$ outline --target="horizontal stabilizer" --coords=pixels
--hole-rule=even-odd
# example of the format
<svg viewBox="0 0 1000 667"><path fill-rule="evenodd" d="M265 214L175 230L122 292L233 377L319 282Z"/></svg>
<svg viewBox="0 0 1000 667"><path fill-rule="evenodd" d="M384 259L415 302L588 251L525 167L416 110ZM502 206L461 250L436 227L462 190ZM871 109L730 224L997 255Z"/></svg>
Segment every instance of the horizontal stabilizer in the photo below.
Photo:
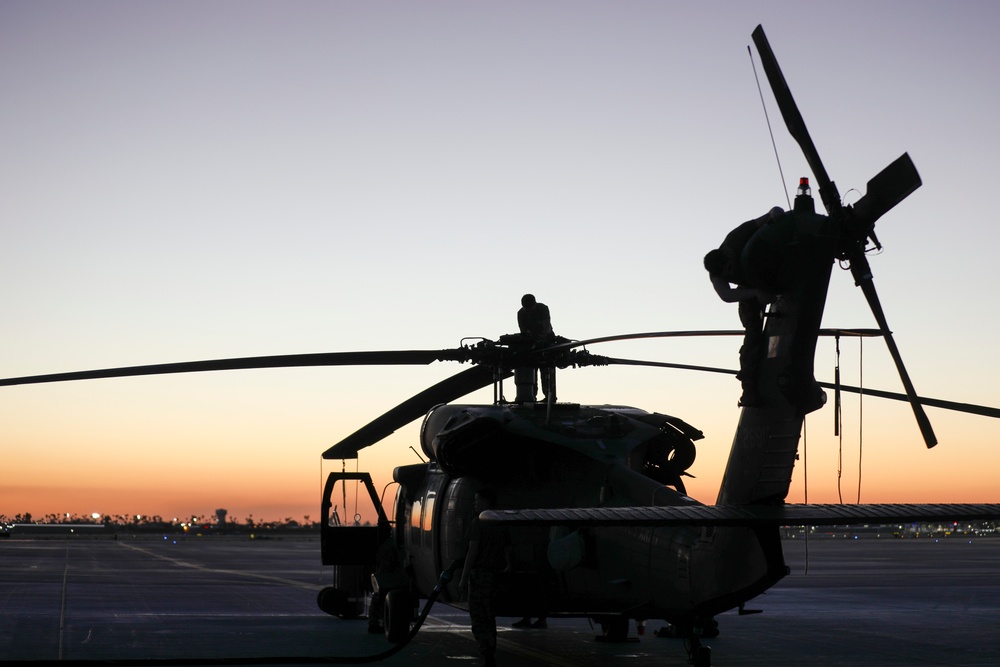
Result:
<svg viewBox="0 0 1000 667"><path fill-rule="evenodd" d="M509 525L552 525L582 527L644 526L808 526L882 524L939 521L972 521L1000 519L1000 504L871 504L855 505L833 504L788 504L779 506L750 505L730 506L712 506L696 505L641 507L605 507L521 510L488 510L481 515L482 521Z"/></svg>

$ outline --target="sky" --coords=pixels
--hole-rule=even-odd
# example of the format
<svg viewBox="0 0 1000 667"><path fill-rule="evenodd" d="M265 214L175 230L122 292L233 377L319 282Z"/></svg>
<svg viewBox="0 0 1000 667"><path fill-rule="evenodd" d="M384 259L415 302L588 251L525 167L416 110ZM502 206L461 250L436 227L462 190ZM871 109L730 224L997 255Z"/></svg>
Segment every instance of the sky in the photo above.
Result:
<svg viewBox="0 0 1000 667"><path fill-rule="evenodd" d="M1000 147L998 4L990 1L738 2L689 1L407 2L65 2L0 0L0 301L0 377L267 354L458 347L462 338L513 333L520 296L530 291L551 308L555 332L574 340L630 332L737 328L736 307L716 298L700 261L736 225L785 202L808 166L781 121L751 42L752 29L762 23L823 162L848 204L860 199L868 180L905 151L913 158L924 185L877 223L883 253L869 258L886 315L918 393L937 398L1000 407L996 266L1000 228L991 204ZM321 452L377 415L463 367L443 362L427 366L243 371L13 387L0 390L0 446L3 456L0 514L141 514L183 519L227 508L231 518L316 520L323 476L341 463L321 461ZM925 449L908 404L846 396L842 439L834 436L831 406L809 416L790 502L998 502L999 420L928 408L940 445ZM618 366L561 372L560 400L629 405L681 417L704 431L688 492L705 503L715 500L738 416L739 383L730 376ZM605 355L725 367L737 365L738 338L623 341L590 348ZM883 342L840 341L843 382L903 391ZM361 454L357 469L371 471L381 493L396 465L416 463L418 421ZM823 323L826 327L875 327L874 319L849 274L836 266ZM831 382L836 358L832 339L817 348L817 379ZM465 399L489 403L490 388Z"/></svg>

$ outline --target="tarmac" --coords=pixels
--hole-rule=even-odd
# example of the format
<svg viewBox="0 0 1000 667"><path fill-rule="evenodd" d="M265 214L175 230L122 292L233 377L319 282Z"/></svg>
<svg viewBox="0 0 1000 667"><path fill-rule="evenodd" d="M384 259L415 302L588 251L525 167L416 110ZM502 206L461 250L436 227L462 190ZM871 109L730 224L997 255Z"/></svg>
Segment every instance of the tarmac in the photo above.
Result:
<svg viewBox="0 0 1000 667"><path fill-rule="evenodd" d="M323 614L316 605L316 592L330 581L331 571L320 565L318 540L161 536L117 539L0 539L0 661L7 663L234 665L361 664L393 647L379 635L367 635L365 620L346 621ZM720 636L709 640L713 666L853 665L902 666L925 665L980 666L1000 664L1000 537L868 538L785 540L785 553L793 574L747 606L763 613L740 616L735 611L718 616ZM498 665L687 666L688 658L682 640L654 637L663 622L650 620L642 637L630 628L631 641L615 644L595 640L600 632L585 619L550 619L546 630L516 630L502 617L499 638ZM466 613L439 603L413 641L383 662L391 666L479 665Z"/></svg>

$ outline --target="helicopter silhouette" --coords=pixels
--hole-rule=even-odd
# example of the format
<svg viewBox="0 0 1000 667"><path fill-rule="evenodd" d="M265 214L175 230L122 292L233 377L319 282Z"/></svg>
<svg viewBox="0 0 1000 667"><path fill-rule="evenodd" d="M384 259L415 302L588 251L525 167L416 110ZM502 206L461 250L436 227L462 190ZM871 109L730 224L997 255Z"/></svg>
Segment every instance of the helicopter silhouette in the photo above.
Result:
<svg viewBox="0 0 1000 667"><path fill-rule="evenodd" d="M321 561L333 567L333 581L317 595L321 610L345 618L361 616L372 589L383 598L382 622L387 639L398 644L409 635L421 598L468 608L457 582L443 576L465 557L477 491L489 490L497 502L480 520L506 527L513 547L514 569L495 602L497 616L581 616L597 620L608 640L624 640L632 619L664 619L688 639L692 663L708 666L711 652L698 639L715 635L717 614L745 606L788 574L778 529L785 526L1000 518L1000 505L792 505L786 503L804 418L825 403L824 384L815 381L813 363L818 336L839 334L819 328L834 262L846 262L870 306L906 393L866 392L909 402L927 447L938 443L922 405L994 415L992 409L921 398L914 389L880 303L866 255L869 245L881 247L873 229L877 220L922 185L910 156L903 154L868 182L866 194L853 206L844 205L813 144L761 26L751 35L786 125L804 152L827 214L819 214L805 189L762 238L754 268L763 288L779 297L768 308L756 382L759 403L743 407L718 497L712 506L688 497L684 483L703 432L678 417L621 405L513 402L505 399L504 384L518 368L562 369L600 365L639 365L731 372L689 365L614 358L591 353L586 346L620 339L733 334L725 331L630 334L542 343L515 333L441 350L360 351L252 357L126 367L5 379L0 386L146 375L286 367L421 365L442 360L472 365L403 402L323 452L324 459L348 461L410 422L423 418L419 444L428 461L395 468L396 498L388 514L368 472L330 472L321 498ZM363 484L377 516L375 525L343 524L334 509L335 496L349 484ZM488 406L453 403L492 384L495 399ZM398 567L380 569L379 554L389 551Z"/></svg>

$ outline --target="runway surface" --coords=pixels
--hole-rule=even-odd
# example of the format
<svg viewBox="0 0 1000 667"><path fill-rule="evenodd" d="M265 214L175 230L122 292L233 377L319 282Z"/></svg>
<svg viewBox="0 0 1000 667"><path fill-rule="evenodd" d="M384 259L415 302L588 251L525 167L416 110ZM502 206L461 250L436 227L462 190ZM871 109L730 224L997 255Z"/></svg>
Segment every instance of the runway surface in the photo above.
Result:
<svg viewBox="0 0 1000 667"><path fill-rule="evenodd" d="M273 658L273 664L302 664L304 660L376 655L390 647L380 635L367 635L365 620L346 621L324 615L315 605L316 591L330 582L330 569L320 566L318 539L173 538L0 540L0 661L113 660L139 664L146 659L199 659L219 665L243 664ZM749 606L765 613L743 616L731 612L718 617L721 636L707 641L716 666L938 665L973 666L1000 664L1000 538L812 539L806 544L801 540L785 541L786 558L794 573ZM598 631L583 619L552 619L547 630L513 630L508 627L514 619L500 619L499 665L637 665L683 666L689 663L681 641L653 637L662 622L649 621L646 636L618 645L593 640ZM479 664L466 613L438 604L414 641L382 664L412 666ZM358 659L340 664L365 664Z"/></svg>

